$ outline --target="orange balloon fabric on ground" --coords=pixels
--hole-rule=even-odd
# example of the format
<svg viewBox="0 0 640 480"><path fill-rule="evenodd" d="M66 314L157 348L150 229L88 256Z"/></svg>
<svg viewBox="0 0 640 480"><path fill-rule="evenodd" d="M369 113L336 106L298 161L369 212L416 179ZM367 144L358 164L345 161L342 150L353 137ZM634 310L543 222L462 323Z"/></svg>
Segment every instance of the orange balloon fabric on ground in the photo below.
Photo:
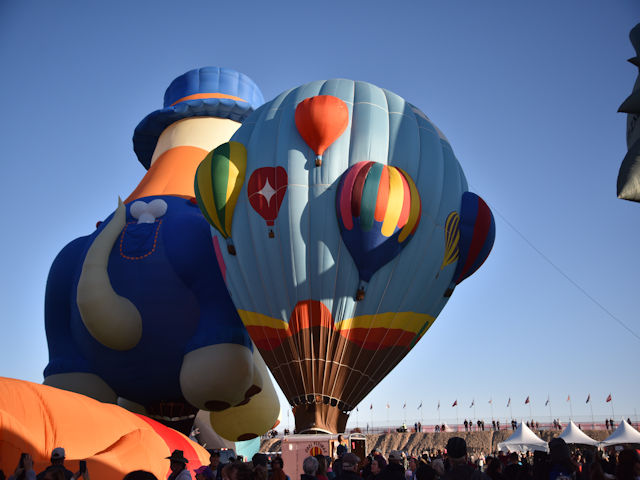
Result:
<svg viewBox="0 0 640 480"><path fill-rule="evenodd" d="M140 469L150 471L160 479L166 478L170 472L168 457L174 449L182 450L189 461L187 468L192 471L202 465L208 464L209 454L205 449L182 434L144 416L135 414L115 405L102 403L85 396L26 381L0 377L0 467L6 472L12 472L19 460L21 452L29 453L34 459L34 469L37 474L49 465L52 449L62 446L66 452L65 467L75 472L79 469L79 460L87 459L87 467L92 480L118 480L128 472Z"/></svg>

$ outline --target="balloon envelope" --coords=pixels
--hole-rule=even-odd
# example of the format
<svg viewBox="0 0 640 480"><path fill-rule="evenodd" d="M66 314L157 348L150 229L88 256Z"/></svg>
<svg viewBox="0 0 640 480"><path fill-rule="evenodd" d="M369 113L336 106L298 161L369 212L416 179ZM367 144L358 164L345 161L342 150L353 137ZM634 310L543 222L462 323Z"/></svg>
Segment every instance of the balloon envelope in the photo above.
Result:
<svg viewBox="0 0 640 480"><path fill-rule="evenodd" d="M247 176L262 168L282 168L287 172L288 186L277 215L273 220L278 233L273 241L264 239L264 219L252 208L246 191L238 197L232 228L237 257L222 253L227 285L240 315L261 354L293 408L298 432L311 431L343 432L349 412L375 387L424 335L448 300L443 294L453 278L456 261L442 267L445 254L444 224L449 214L460 209L462 195L468 184L447 140L421 111L397 95L367 83L341 79L313 82L283 93L256 111L231 139L247 147ZM336 212L339 183L349 169L362 162L374 162L381 171L399 173L404 200L410 178L415 185L415 197L409 190L409 210L416 212L413 226L404 230L402 222L389 221L388 230L406 245L400 250L381 256L386 261L374 262L375 252L367 252L360 258L344 239L340 224L354 220L352 214ZM348 121L345 129L325 152L321 168L315 166L314 156L299 131L298 108L308 99L324 95L339 98L347 108ZM361 275L371 276L365 300L358 302L353 298ZM367 208L378 205L379 193ZM372 261L371 271L363 274L363 270Z"/></svg>

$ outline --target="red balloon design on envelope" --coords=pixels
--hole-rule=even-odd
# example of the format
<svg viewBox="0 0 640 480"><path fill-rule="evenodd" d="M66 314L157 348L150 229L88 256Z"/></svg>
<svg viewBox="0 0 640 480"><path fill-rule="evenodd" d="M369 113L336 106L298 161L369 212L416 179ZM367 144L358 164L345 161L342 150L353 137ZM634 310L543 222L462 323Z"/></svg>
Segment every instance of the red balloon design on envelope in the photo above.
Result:
<svg viewBox="0 0 640 480"><path fill-rule="evenodd" d="M273 226L274 222L278 215L281 205L287 190L288 178L286 170L282 167L265 167L257 169L250 176L247 189L248 198L252 207L266 222L269 227Z"/></svg>

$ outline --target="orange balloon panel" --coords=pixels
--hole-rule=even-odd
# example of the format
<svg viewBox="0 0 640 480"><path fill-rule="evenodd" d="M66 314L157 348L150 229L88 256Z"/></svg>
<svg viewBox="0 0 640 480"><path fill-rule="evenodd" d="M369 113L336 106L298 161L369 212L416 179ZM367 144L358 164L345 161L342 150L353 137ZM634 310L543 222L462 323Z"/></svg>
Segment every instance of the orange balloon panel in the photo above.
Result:
<svg viewBox="0 0 640 480"><path fill-rule="evenodd" d="M92 480L109 480L121 478L128 472L141 469L153 472L159 479L166 478L170 471L168 457L174 449L183 450L190 471L208 463L209 455L206 450L180 433L144 416L135 414L115 405L102 403L85 396L26 381L0 377L0 468L12 472L19 460L21 452L29 453L33 457L36 474L49 466L52 449L62 446L66 452L65 466L74 472L79 469L79 460L86 459L88 470Z"/></svg>

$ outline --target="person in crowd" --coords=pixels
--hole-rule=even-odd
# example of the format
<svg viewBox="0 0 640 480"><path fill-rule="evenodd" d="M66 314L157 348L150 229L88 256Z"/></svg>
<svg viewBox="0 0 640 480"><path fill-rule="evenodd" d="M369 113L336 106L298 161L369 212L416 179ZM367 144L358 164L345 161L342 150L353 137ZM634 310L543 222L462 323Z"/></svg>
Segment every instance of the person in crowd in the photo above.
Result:
<svg viewBox="0 0 640 480"><path fill-rule="evenodd" d="M415 457L411 456L408 459L408 468L405 472L405 478L408 480L415 480L416 478L416 473L418 466L418 461Z"/></svg>
<svg viewBox="0 0 640 480"><path fill-rule="evenodd" d="M518 480L521 473L521 466L519 456L517 452L512 452L507 456L506 464L503 470L503 474L506 480Z"/></svg>
<svg viewBox="0 0 640 480"><path fill-rule="evenodd" d="M283 460L280 456L276 456L271 463L271 472L268 480L290 480L290 476L286 475L283 469L284 464ZM325 462L325 471L326 469L326 460Z"/></svg>
<svg viewBox="0 0 640 480"><path fill-rule="evenodd" d="M327 459L323 454L319 454L314 456L318 462L318 469L316 473L316 478L319 480L329 480L328 474L328 470Z"/></svg>
<svg viewBox="0 0 640 480"><path fill-rule="evenodd" d="M137 470L130 472L123 477L123 480L158 480L156 476L152 473L144 470Z"/></svg>
<svg viewBox="0 0 640 480"><path fill-rule="evenodd" d="M207 465L204 465L194 470L196 480L215 480L211 471Z"/></svg>
<svg viewBox="0 0 640 480"><path fill-rule="evenodd" d="M493 480L506 480L502 472L502 462L497 458L493 457L488 461L485 473Z"/></svg>
<svg viewBox="0 0 640 480"><path fill-rule="evenodd" d="M301 480L316 480L316 475L318 468L318 462L316 458L312 456L309 456L304 459L302 467L303 467L303 474L301 474Z"/></svg>
<svg viewBox="0 0 640 480"><path fill-rule="evenodd" d="M204 478L210 478L213 480L222 480L222 467L220 464L220 454L219 450L213 449L208 449L209 455L210 453L209 462L210 462L208 466L206 466L208 472L201 474L209 476Z"/></svg>
<svg viewBox="0 0 640 480"><path fill-rule="evenodd" d="M36 480L36 475L33 469L33 462L32 457L28 454L25 455L20 457L20 459L16 468L14 471L14 474L9 477L9 480Z"/></svg>
<svg viewBox="0 0 640 480"><path fill-rule="evenodd" d="M343 455L342 460L342 471L340 475L336 477L336 480L362 480L358 472L358 467L360 460L356 455L350 452L348 452Z"/></svg>
<svg viewBox="0 0 640 480"><path fill-rule="evenodd" d="M570 451L568 446L562 438L556 437L549 442L549 454L550 458L549 475L549 480L556 480L575 479L577 470L576 465L572 462Z"/></svg>
<svg viewBox="0 0 640 480"><path fill-rule="evenodd" d="M429 462L430 459L429 454L423 454L419 462L415 475L416 480L436 480L436 472L432 467Z"/></svg>
<svg viewBox="0 0 640 480"><path fill-rule="evenodd" d="M335 480L336 475L333 471L332 466L333 461L332 463L331 457L325 456L325 459L327 467L327 473L326 473L329 480Z"/></svg>
<svg viewBox="0 0 640 480"><path fill-rule="evenodd" d="M500 430L500 424L499 420L496 420L497 431L498 430Z"/></svg>
<svg viewBox="0 0 640 480"><path fill-rule="evenodd" d="M336 477L340 476L342 469L342 458L347 452L347 448L344 444L339 444L336 449L337 459L335 459L332 466L332 470ZM340 439L341 435L337 438Z"/></svg>
<svg viewBox="0 0 640 480"><path fill-rule="evenodd" d="M637 480L640 476L640 458L636 449L625 449L619 453L616 471L616 480Z"/></svg>
<svg viewBox="0 0 640 480"><path fill-rule="evenodd" d="M171 456L165 458L170 460L170 469L172 473L169 475L168 480L192 480L191 472L186 468L188 461L184 456L184 451L175 449L171 454Z"/></svg>
<svg viewBox="0 0 640 480"><path fill-rule="evenodd" d="M389 453L387 466L380 472L378 476L378 480L405 480L405 470L403 465L405 456L403 452L396 450L394 450Z"/></svg>
<svg viewBox="0 0 640 480"><path fill-rule="evenodd" d="M44 480L46 473L51 471L58 470L63 471L65 480L71 480L74 476L73 472L65 468L64 465L66 454L64 448L60 447L57 447L52 450L50 461L50 465L43 471L37 475L37 480Z"/></svg>
<svg viewBox="0 0 640 480"><path fill-rule="evenodd" d="M371 465L371 471L369 476L363 478L371 480L376 480L381 471L387 466L387 462L381 454L377 453L378 454L373 455Z"/></svg>
<svg viewBox="0 0 640 480"><path fill-rule="evenodd" d="M369 479L371 476L371 466L373 459L373 452L365 457L364 464L362 467L361 472L360 472L363 479Z"/></svg>
<svg viewBox="0 0 640 480"><path fill-rule="evenodd" d="M468 431L468 422L465 418L464 423L465 432L466 431Z"/></svg>
<svg viewBox="0 0 640 480"><path fill-rule="evenodd" d="M457 437L452 437L448 440L446 448L448 461L449 459L450 468L444 475L443 480L474 480L489 480L489 478L485 473L481 472L468 463L467 454L467 447L466 442L463 438Z"/></svg>

